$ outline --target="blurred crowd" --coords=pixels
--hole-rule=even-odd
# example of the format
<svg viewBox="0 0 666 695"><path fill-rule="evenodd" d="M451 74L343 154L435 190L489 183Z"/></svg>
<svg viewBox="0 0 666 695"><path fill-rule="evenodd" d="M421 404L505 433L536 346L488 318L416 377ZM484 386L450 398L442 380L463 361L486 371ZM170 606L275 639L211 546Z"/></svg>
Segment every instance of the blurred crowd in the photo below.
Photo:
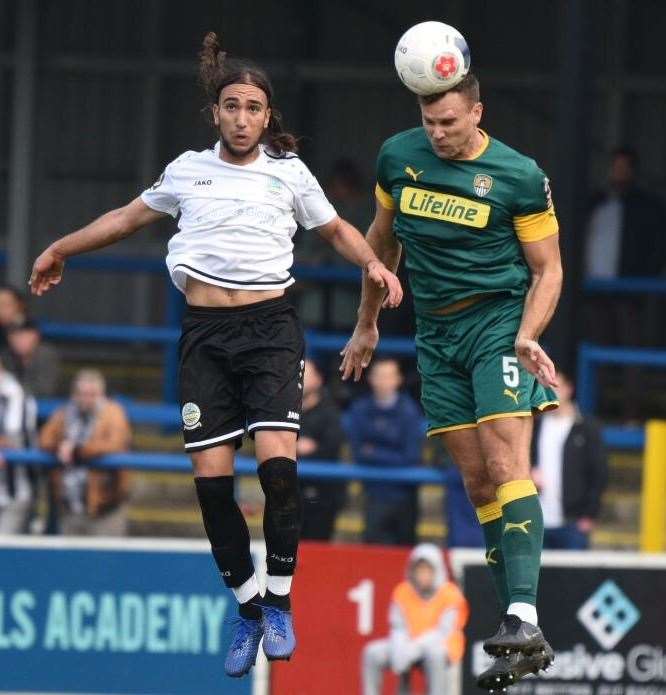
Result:
<svg viewBox="0 0 666 695"><path fill-rule="evenodd" d="M60 464L54 468L35 467L0 456L0 533L126 534L130 476L126 470L93 469L88 462L103 454L126 451L131 448L132 430L126 412L117 400L108 397L103 373L95 369L80 369L64 384L59 351L44 341L38 324L30 317L25 296L13 287L0 286L0 446L7 451L38 447L53 454ZM482 547L483 539L460 478L441 448L425 441L423 416L418 401L418 377L412 364L380 355L375 358L360 389L340 383L334 362L306 360L300 440L298 444L299 460L314 463L352 461L363 467L401 470L434 465L445 469L445 493L441 511L450 547ZM608 481L608 465L599 423L578 410L571 376L560 372L560 408L537 419L533 447L533 476L543 500L547 548L586 548L599 517L602 497ZM590 200L582 249L580 283L593 287L594 283L634 278L662 278L666 264L666 208L658 194L639 184L640 166L635 152L620 147L611 154L605 185ZM660 343L662 323L655 327L653 297L635 294L601 295L592 291L585 296L580 337L602 344L635 346ZM419 486L378 479L362 485L360 536L364 542L412 546L417 542L422 503ZM355 283L319 284L305 280L292 294L305 323L332 330L347 330L354 324L358 289ZM349 503L349 483L307 479L300 484L304 503L303 537L324 541L336 538L336 521ZM342 215L364 230L373 216L371 186L353 160L341 159L333 164L325 186L328 196ZM354 270L313 235L302 234L296 248L297 264ZM407 295L399 311L384 312L381 329L385 334L414 335L411 298ZM628 404L637 386L634 370L625 369L620 377ZM409 289L402 266L399 272L407 293ZM67 391L68 398L54 400Z"/></svg>

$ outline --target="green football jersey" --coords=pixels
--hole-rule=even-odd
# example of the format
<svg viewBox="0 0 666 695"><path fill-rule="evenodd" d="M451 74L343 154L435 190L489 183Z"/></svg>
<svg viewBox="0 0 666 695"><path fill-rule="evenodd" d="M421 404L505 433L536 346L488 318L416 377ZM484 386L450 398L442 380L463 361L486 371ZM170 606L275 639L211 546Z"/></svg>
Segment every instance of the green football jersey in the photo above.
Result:
<svg viewBox="0 0 666 695"><path fill-rule="evenodd" d="M394 232L403 246L408 274L417 313L447 306L478 293L501 293L520 297L528 291L531 275L521 247L521 242L537 241L558 233L558 228L547 178L534 161L484 133L484 145L474 158L463 160L441 159L435 154L423 128L415 128L395 135L384 143L378 156L376 194L380 205L395 210Z"/></svg>

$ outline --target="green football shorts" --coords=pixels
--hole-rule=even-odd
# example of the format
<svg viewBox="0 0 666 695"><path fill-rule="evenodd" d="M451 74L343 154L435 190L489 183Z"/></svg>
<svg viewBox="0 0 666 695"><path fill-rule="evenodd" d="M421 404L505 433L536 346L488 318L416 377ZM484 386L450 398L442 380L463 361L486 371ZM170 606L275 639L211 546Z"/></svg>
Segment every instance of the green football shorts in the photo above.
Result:
<svg viewBox="0 0 666 695"><path fill-rule="evenodd" d="M489 298L449 315L418 315L416 339L418 367L422 382L422 404L428 420L428 436L452 430L476 427L478 423L497 418L523 416L531 416L534 410L542 411L559 405L554 391L539 384L534 377L521 366L515 354L514 343L522 316L524 298L503 295L497 298Z"/></svg>

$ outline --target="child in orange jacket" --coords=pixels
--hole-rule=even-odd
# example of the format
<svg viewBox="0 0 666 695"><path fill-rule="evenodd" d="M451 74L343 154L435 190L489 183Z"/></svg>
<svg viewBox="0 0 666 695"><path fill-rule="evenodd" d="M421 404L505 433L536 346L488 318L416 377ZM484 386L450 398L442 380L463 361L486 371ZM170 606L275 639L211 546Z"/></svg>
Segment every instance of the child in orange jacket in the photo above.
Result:
<svg viewBox="0 0 666 695"><path fill-rule="evenodd" d="M465 642L463 630L468 618L469 610L468 604L458 586L449 579L441 552L434 544L424 543L415 547L410 556L407 567L407 578L394 589L389 610L390 632L388 638L371 642L365 648L363 654L363 695L380 695L383 671L390 667L400 678L400 694L408 693L408 674L413 667L420 666L425 672L429 695L442 694L446 689L450 666L460 663L464 652Z"/></svg>

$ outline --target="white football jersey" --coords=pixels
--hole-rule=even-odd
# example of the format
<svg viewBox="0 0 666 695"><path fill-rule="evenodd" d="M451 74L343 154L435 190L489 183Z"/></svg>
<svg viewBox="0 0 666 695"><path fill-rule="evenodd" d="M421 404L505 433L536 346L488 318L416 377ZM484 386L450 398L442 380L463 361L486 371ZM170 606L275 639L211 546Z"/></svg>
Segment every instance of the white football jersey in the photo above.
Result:
<svg viewBox="0 0 666 695"><path fill-rule="evenodd" d="M187 275L211 284L236 289L260 290L284 288L295 282L289 271L293 263L293 237L299 223L307 230L329 223L337 215L316 179L298 156L290 153L280 157L271 156L262 145L257 159L246 165L234 165L219 159L219 141L214 148L199 152L187 151L169 164L154 185L140 195L144 203L152 209L178 217L179 230L169 241L166 261L173 283L184 292Z"/></svg>

